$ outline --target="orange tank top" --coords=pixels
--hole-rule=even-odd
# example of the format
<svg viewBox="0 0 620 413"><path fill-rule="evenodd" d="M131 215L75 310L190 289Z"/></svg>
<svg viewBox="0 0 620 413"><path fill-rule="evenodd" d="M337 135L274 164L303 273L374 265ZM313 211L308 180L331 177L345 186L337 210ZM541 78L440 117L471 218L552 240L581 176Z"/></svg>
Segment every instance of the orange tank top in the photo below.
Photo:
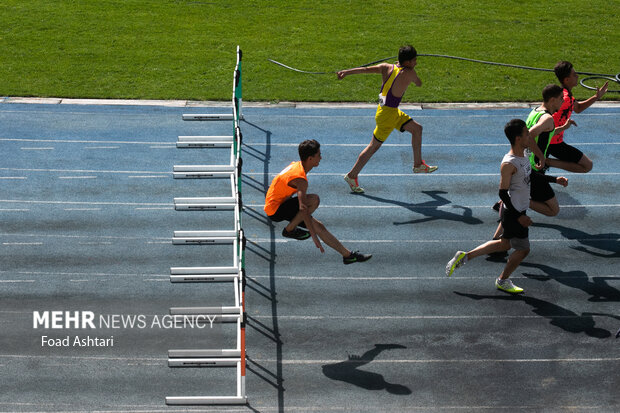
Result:
<svg viewBox="0 0 620 413"><path fill-rule="evenodd" d="M288 185L292 180L300 178L307 181L307 177L301 161L293 162L278 174L273 180L267 192L265 202L264 210L268 216L275 214L280 205L297 191L296 189Z"/></svg>

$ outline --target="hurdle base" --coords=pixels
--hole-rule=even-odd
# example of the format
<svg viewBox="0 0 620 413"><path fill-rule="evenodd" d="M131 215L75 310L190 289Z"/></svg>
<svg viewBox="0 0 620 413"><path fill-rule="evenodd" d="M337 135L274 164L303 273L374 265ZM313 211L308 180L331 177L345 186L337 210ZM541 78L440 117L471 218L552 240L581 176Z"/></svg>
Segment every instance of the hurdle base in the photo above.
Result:
<svg viewBox="0 0 620 413"><path fill-rule="evenodd" d="M200 396L190 396L188 397L166 397L166 404L169 405L240 405L247 404L248 402L247 396L222 396L218 397Z"/></svg>

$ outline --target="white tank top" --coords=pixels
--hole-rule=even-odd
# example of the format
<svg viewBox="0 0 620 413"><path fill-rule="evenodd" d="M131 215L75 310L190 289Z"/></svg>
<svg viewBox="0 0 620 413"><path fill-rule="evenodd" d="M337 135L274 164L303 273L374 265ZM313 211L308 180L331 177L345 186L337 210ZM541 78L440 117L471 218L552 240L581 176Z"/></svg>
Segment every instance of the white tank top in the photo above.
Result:
<svg viewBox="0 0 620 413"><path fill-rule="evenodd" d="M527 210L530 198L530 182L531 166L528 158L524 156L520 157L508 153L503 158L502 163L509 163L515 166L517 170L515 174L512 177L508 191L511 198L511 201L516 210L520 212Z"/></svg>

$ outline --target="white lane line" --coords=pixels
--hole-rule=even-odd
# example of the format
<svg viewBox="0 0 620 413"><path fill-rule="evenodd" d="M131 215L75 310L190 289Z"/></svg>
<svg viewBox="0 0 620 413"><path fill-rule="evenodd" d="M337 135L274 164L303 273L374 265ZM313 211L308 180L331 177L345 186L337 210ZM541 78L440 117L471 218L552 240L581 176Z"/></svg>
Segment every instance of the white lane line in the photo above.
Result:
<svg viewBox="0 0 620 413"><path fill-rule="evenodd" d="M136 207L135 210L174 210L174 207Z"/></svg>
<svg viewBox="0 0 620 413"><path fill-rule="evenodd" d="M490 358L478 359L403 359L393 360L385 359L371 361L375 363L397 364L400 363L509 363L554 363L558 362L567 363L589 363L612 362L620 362L620 357L606 357L580 358L576 357L574 358L543 358L521 359L516 358L504 359L494 359ZM33 359L37 358L54 359L85 360L131 362L167 362L168 357L124 357L102 356L66 356L49 354L48 355L0 354L0 358L5 359ZM289 359L291 360L263 359L253 358L252 361L256 362L292 364L317 364L340 363L344 361L341 359L327 359L323 360L315 359Z"/></svg>
<svg viewBox="0 0 620 413"><path fill-rule="evenodd" d="M499 176L499 173L440 173L424 174L402 173L361 173L359 177L407 177L416 178L429 177L427 178L436 177L495 177ZM565 176L578 176L583 178L593 176L615 176L620 175L620 172L591 172L586 174L568 173L562 174ZM310 176L333 176L342 177L344 174L340 172L332 173L327 172L323 173L318 173L312 172L307 175ZM265 176L265 173L257 172L247 173L243 172L242 176ZM269 176L275 176L280 172L266 174Z"/></svg>
<svg viewBox="0 0 620 413"><path fill-rule="evenodd" d="M431 210L446 210L467 208L474 209L491 209L489 205L468 205L452 204L436 206L427 206L423 205L407 204L403 201L394 201L397 202L401 202L406 205L321 205L320 208L332 208L355 209L398 209L402 208L407 209L422 210L426 209ZM620 204L586 204L584 205L576 204L570 205L561 205L561 208L613 208L620 207ZM251 208L263 208L265 204L247 204L244 206Z"/></svg>
<svg viewBox="0 0 620 413"><path fill-rule="evenodd" d="M96 176L59 176L58 179L95 179L98 177Z"/></svg>
<svg viewBox="0 0 620 413"><path fill-rule="evenodd" d="M25 151L27 150L38 151L42 151L53 150L56 148L52 147L21 147L20 149Z"/></svg>
<svg viewBox="0 0 620 413"><path fill-rule="evenodd" d="M278 275L273 277L274 279L281 280L285 279L299 281L374 281L378 282L391 281L407 281L430 280L448 280L452 279L444 275L440 276L384 276L358 277L336 276L305 276L301 275L285 276ZM561 280L572 279L580 279L585 281L587 279L610 279L620 281L620 275L596 275L592 276L583 274L585 276L561 276ZM454 278L460 280L473 280L477 279L484 280L488 280L490 276L459 276ZM545 274L534 274L529 277L516 275L512 275L511 278L516 279L532 279L536 277L549 277ZM252 275L246 277L249 279L271 279L272 277L268 275Z"/></svg>
<svg viewBox="0 0 620 413"><path fill-rule="evenodd" d="M515 358L509 359L494 359L490 358L482 359L394 359L372 360L372 363L389 364L427 364L425 363L435 364L488 363L514 363L518 364L529 363L595 363L620 362L620 357L611 357L607 358L559 358L519 359ZM290 365L332 364L345 362L345 360L339 359L309 360L303 360L299 359L295 360L259 359L252 359L252 361L267 363L280 363Z"/></svg>
<svg viewBox="0 0 620 413"><path fill-rule="evenodd" d="M28 178L26 177L6 177L2 176L4 177L0 177L0 180L24 180Z"/></svg>
<svg viewBox="0 0 620 413"><path fill-rule="evenodd" d="M145 236L141 237L119 236L100 236L78 235L71 235L49 234L37 234L15 233L0 233L0 236L15 237L21 236L22 237L54 238L82 239L96 239L127 240L155 239L172 241L172 238L168 237L153 237Z"/></svg>
<svg viewBox="0 0 620 413"><path fill-rule="evenodd" d="M80 242L77 244L82 245L110 245L114 244L112 242L100 241L97 241L93 242Z"/></svg>
<svg viewBox="0 0 620 413"><path fill-rule="evenodd" d="M138 141L105 140L101 140L57 139L37 139L15 138L0 138L0 142L4 141L7 142L26 142L49 143L77 143L98 144L102 145L107 144L127 144L150 145L169 145L172 147L176 147L176 142L168 142Z"/></svg>
<svg viewBox="0 0 620 413"><path fill-rule="evenodd" d="M151 274L129 273L106 273L90 272L86 273L76 272L54 272L32 271L12 271L0 270L0 274L17 274L35 276L51 276L56 275L65 276L84 277L88 276L101 277L112 277L116 276L125 277L169 277L169 275L165 274Z"/></svg>
<svg viewBox="0 0 620 413"><path fill-rule="evenodd" d="M1 245L12 246L34 246L43 245L43 243L41 242L5 242Z"/></svg>
<svg viewBox="0 0 620 413"><path fill-rule="evenodd" d="M75 170L59 169L51 169L29 168L0 168L0 171L9 171L32 172L47 172L70 173L102 173L125 174L151 174L172 175L172 172L152 171L140 171L132 170L134 171L116 170L85 170L79 169Z"/></svg>
<svg viewBox="0 0 620 413"><path fill-rule="evenodd" d="M0 208L0 212L27 212L31 210L29 209L13 209L5 208L7 209Z"/></svg>
<svg viewBox="0 0 620 413"><path fill-rule="evenodd" d="M166 179L170 177L162 175L131 175L127 177L129 178L146 179L153 179L153 178L157 179L166 178Z"/></svg>
<svg viewBox="0 0 620 413"><path fill-rule="evenodd" d="M486 316L482 315L438 315L426 316L422 315L402 316L323 316L319 315L315 316L291 315L277 315L277 319L286 320L494 320L517 319L531 319L544 321L548 321L548 318L559 319L577 319L581 318L590 319L594 315L581 316L583 315L555 315L542 317L539 315L504 315L500 316L490 315ZM263 319L273 319L274 315L252 316L252 318Z"/></svg>
<svg viewBox="0 0 620 413"><path fill-rule="evenodd" d="M0 203L13 203L36 204L43 204L66 205L94 205L117 206L170 206L170 203L152 203L126 202L107 202L103 201L99 202L69 201L54 201L32 200L4 200L0 199Z"/></svg>
<svg viewBox="0 0 620 413"><path fill-rule="evenodd" d="M167 176L171 176L173 172L151 171L136 171L114 170L74 170L52 169L18 168L0 168L0 171L39 172L81 173L102 173L119 174L143 174ZM451 177L455 176L462 177L479 176L483 177L490 176L494 177L499 176L499 173L441 173L423 174L401 173L361 173L360 177L422 177L424 176L429 177L446 176ZM591 176L613 176L620 175L620 172L590 172L586 174L565 173L564 176L579 176L584 178ZM342 172L330 173L328 172L322 173L311 172L309 176L342 176ZM264 176L265 172L254 172L252 173L243 173L243 176ZM275 176L278 172L266 174L270 176Z"/></svg>
<svg viewBox="0 0 620 413"><path fill-rule="evenodd" d="M101 211L101 208L64 208L64 211Z"/></svg>
<svg viewBox="0 0 620 413"><path fill-rule="evenodd" d="M488 239L436 239L430 240L408 239L372 239L368 240L356 239L341 239L340 241L344 243L381 243L385 244L390 243L418 243L422 244L427 243L457 243L476 242L480 243L488 241ZM552 242L563 242L584 241L620 241L620 238L578 238L572 239L564 238L542 239L535 239L529 238L530 242L541 242L545 243ZM248 241L252 243L263 244L261 243L268 244L273 242L278 243L294 243L294 241L290 239L277 238L273 240L269 238L248 238Z"/></svg>
<svg viewBox="0 0 620 413"><path fill-rule="evenodd" d="M36 281L34 280L0 280L0 283L33 283Z"/></svg>
<svg viewBox="0 0 620 413"><path fill-rule="evenodd" d="M422 147L493 147L507 147L511 146L507 143L453 143L442 144L436 143L429 143L427 144L422 144ZM289 147L297 147L299 143L270 143L268 144L264 142L245 142L244 140L243 145L251 147L256 146ZM575 143L571 142L571 145L578 146L605 146L620 145L620 142L581 142ZM321 146L348 147L367 147L368 141L363 143L321 143ZM381 147L402 147L411 148L411 144L389 143L383 143Z"/></svg>
<svg viewBox="0 0 620 413"><path fill-rule="evenodd" d="M86 147L83 149L88 150L105 150L114 149L118 149L121 147L117 146L93 146L91 147Z"/></svg>

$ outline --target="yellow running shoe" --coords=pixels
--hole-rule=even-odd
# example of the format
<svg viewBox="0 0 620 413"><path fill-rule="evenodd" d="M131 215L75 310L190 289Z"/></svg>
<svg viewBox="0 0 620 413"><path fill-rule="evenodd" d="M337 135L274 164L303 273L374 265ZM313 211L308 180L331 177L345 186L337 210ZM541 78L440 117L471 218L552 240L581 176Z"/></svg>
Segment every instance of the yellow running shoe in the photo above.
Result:
<svg viewBox="0 0 620 413"><path fill-rule="evenodd" d="M495 284L496 288L502 291L507 292L513 294L519 294L524 292L524 289L517 286L513 284L511 280L509 279L504 280L496 279Z"/></svg>
<svg viewBox="0 0 620 413"><path fill-rule="evenodd" d="M461 266L465 263L466 252L462 251L457 251L453 258L447 263L446 268L446 274L449 278L452 275L455 269L460 267Z"/></svg>

